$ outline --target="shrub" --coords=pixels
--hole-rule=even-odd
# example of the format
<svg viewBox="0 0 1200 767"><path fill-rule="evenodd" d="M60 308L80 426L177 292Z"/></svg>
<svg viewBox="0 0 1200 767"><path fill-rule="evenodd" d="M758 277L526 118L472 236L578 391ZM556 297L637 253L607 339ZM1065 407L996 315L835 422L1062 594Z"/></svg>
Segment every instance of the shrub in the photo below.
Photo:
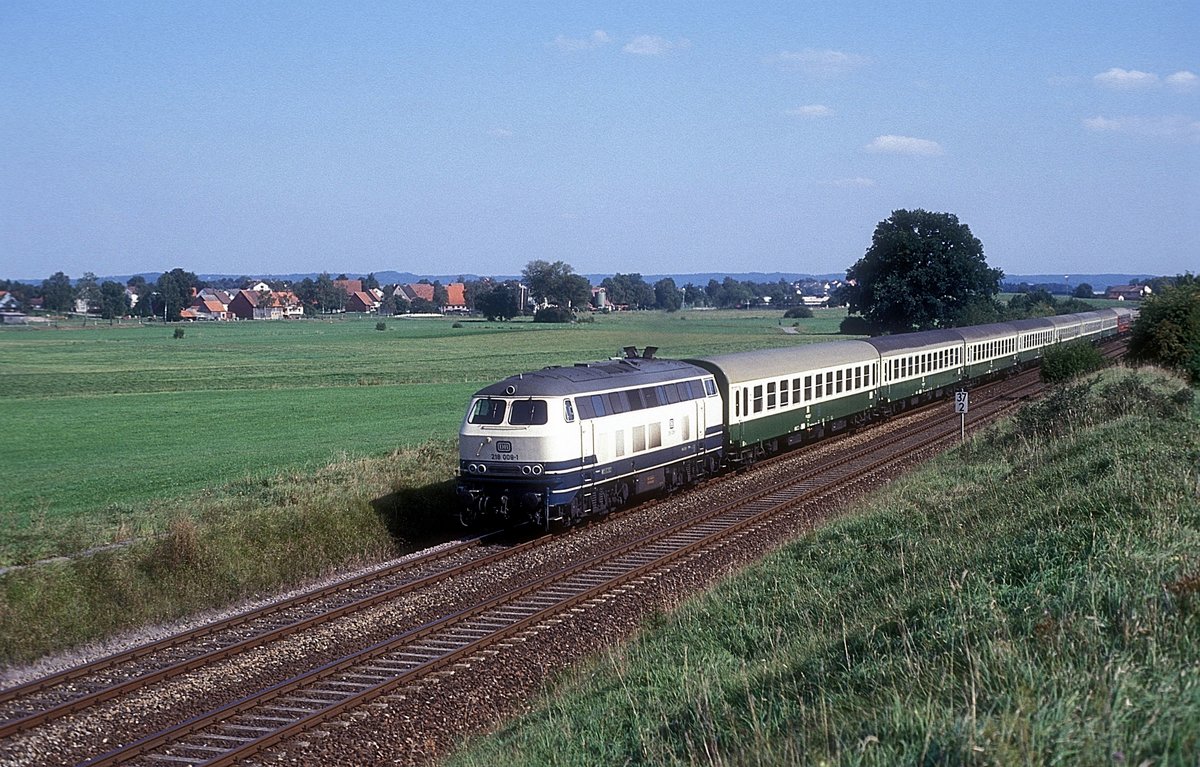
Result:
<svg viewBox="0 0 1200 767"><path fill-rule="evenodd" d="M1055 383L1078 377L1099 369L1105 365L1105 359L1096 347L1085 341L1078 341L1045 348L1040 372L1042 380L1048 383Z"/></svg>
<svg viewBox="0 0 1200 767"><path fill-rule="evenodd" d="M839 333L846 335L871 335L873 331L872 325L863 317L855 315L851 315L843 319L839 327Z"/></svg>
<svg viewBox="0 0 1200 767"><path fill-rule="evenodd" d="M173 339L182 339L185 334L185 329L181 327L174 328Z"/></svg>
<svg viewBox="0 0 1200 767"><path fill-rule="evenodd" d="M794 319L803 318L812 318L813 316L812 310L806 306L797 306L789 309L784 313L784 318Z"/></svg>
<svg viewBox="0 0 1200 767"><path fill-rule="evenodd" d="M535 314L533 321L541 323L568 323L574 321L574 313L568 308L552 306L548 306L538 310Z"/></svg>
<svg viewBox="0 0 1200 767"><path fill-rule="evenodd" d="M378 331L386 331L386 323L382 321L376 323L375 328Z"/></svg>
<svg viewBox="0 0 1200 767"><path fill-rule="evenodd" d="M464 327L462 323L458 321L455 321L452 325L451 327L456 329Z"/></svg>
<svg viewBox="0 0 1200 767"><path fill-rule="evenodd" d="M1200 384L1200 280L1189 273L1176 278L1176 285L1149 299L1141 306L1139 319L1134 323L1129 353L1134 360L1156 362L1186 373L1194 384Z"/></svg>

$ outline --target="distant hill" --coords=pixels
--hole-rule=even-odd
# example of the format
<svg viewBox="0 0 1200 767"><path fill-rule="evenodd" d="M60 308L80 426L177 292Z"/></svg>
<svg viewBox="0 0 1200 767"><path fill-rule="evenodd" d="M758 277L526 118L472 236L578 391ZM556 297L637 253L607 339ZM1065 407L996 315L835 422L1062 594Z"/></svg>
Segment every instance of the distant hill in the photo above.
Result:
<svg viewBox="0 0 1200 767"><path fill-rule="evenodd" d="M722 281L728 276L738 281L750 281L758 283L771 283L783 280L790 282L807 279L826 281L845 278L844 272L817 274L797 272L753 272L733 273L712 272L708 273L642 273L643 277L650 285L665 277L670 277L681 287L690 283L703 288L710 280ZM1006 274L1002 282L1012 286L1023 282L1033 285L1062 285L1075 286L1087 282L1098 292L1114 285L1126 285L1136 280L1148 279L1158 275L1144 274L1113 274L1109 273L1064 275L1060 274ZM424 279L445 284L457 281L461 277L471 280L480 279L480 274L419 274L386 270L372 272L381 284L414 283ZM283 280L298 282L306 278L316 279L320 273L240 274L222 274L202 273L197 276L206 281L244 277L251 279ZM134 274L98 276L99 281L111 280L125 284ZM594 284L598 284L613 273L593 273L584 275ZM149 282L157 280L161 272L142 272L141 276ZM488 275L500 280L520 278L519 274ZM41 284L43 277L17 280L31 284ZM366 277L366 272L345 272L351 278ZM336 276L341 270L330 270L329 274Z"/></svg>

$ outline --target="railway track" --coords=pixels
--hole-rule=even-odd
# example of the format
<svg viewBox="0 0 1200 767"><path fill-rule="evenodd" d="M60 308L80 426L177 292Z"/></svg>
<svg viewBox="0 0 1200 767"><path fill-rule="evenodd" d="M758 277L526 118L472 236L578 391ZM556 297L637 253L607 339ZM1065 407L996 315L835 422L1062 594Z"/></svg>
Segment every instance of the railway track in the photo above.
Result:
<svg viewBox="0 0 1200 767"><path fill-rule="evenodd" d="M87 762L90 766L130 762L226 764L236 762L364 703L513 640L530 627L669 568L708 549L724 545L787 508L833 493L850 481L956 437L958 417L950 413L923 419L919 426L888 434L741 500L659 530L456 611L137 740ZM329 621L356 609L355 603L379 603L431 580L446 579L540 545L540 538L482 555L466 554L484 548L485 536L402 564L389 575L373 574L301 596L297 601L317 612L298 618L287 613L300 605L271 606L189 634L215 635L259 622L272 627L240 640L166 664L106 686L86 667L0 693L4 705L35 700L37 695L88 677L100 686L35 713L4 722L0 738L33 729L50 720L126 694L132 690ZM972 412L972 428L991 420L1041 388L1035 370L1013 378L1015 388L992 385L979 388ZM181 636L132 650L124 662L131 662L195 640ZM103 659L100 670L119 666L113 659ZM358 587L370 592L348 598Z"/></svg>

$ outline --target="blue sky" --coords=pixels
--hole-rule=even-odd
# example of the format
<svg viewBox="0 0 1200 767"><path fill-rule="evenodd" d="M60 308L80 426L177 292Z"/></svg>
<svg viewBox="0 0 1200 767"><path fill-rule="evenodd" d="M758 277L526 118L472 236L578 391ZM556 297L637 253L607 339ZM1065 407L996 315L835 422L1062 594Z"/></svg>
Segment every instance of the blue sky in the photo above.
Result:
<svg viewBox="0 0 1200 767"><path fill-rule="evenodd" d="M580 273L839 272L864 254L876 224L900 207L952 212L983 242L988 262L1009 274L1200 271L1200 3L1190 2L982 3L307 2L7 2L0 4L0 277L129 273L182 267L200 273L256 274L313 271L514 274L531 259L566 260Z"/></svg>

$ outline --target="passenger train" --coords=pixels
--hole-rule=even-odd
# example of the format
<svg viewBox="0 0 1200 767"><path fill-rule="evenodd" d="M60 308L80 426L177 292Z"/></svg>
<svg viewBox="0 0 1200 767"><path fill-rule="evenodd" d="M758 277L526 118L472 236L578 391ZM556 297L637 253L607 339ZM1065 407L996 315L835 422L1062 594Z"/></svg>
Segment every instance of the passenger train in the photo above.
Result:
<svg viewBox="0 0 1200 767"><path fill-rule="evenodd" d="M461 425L457 491L463 503L460 518L466 525L486 516L509 522L568 525L611 511L637 496L675 490L730 468L747 465L763 457L945 395L949 390L1010 373L1038 363L1045 348L1079 338L1096 342L1127 332L1135 312L1121 308L1042 318L678 360L655 359L655 348L626 348L623 357L521 373L477 391Z"/></svg>

